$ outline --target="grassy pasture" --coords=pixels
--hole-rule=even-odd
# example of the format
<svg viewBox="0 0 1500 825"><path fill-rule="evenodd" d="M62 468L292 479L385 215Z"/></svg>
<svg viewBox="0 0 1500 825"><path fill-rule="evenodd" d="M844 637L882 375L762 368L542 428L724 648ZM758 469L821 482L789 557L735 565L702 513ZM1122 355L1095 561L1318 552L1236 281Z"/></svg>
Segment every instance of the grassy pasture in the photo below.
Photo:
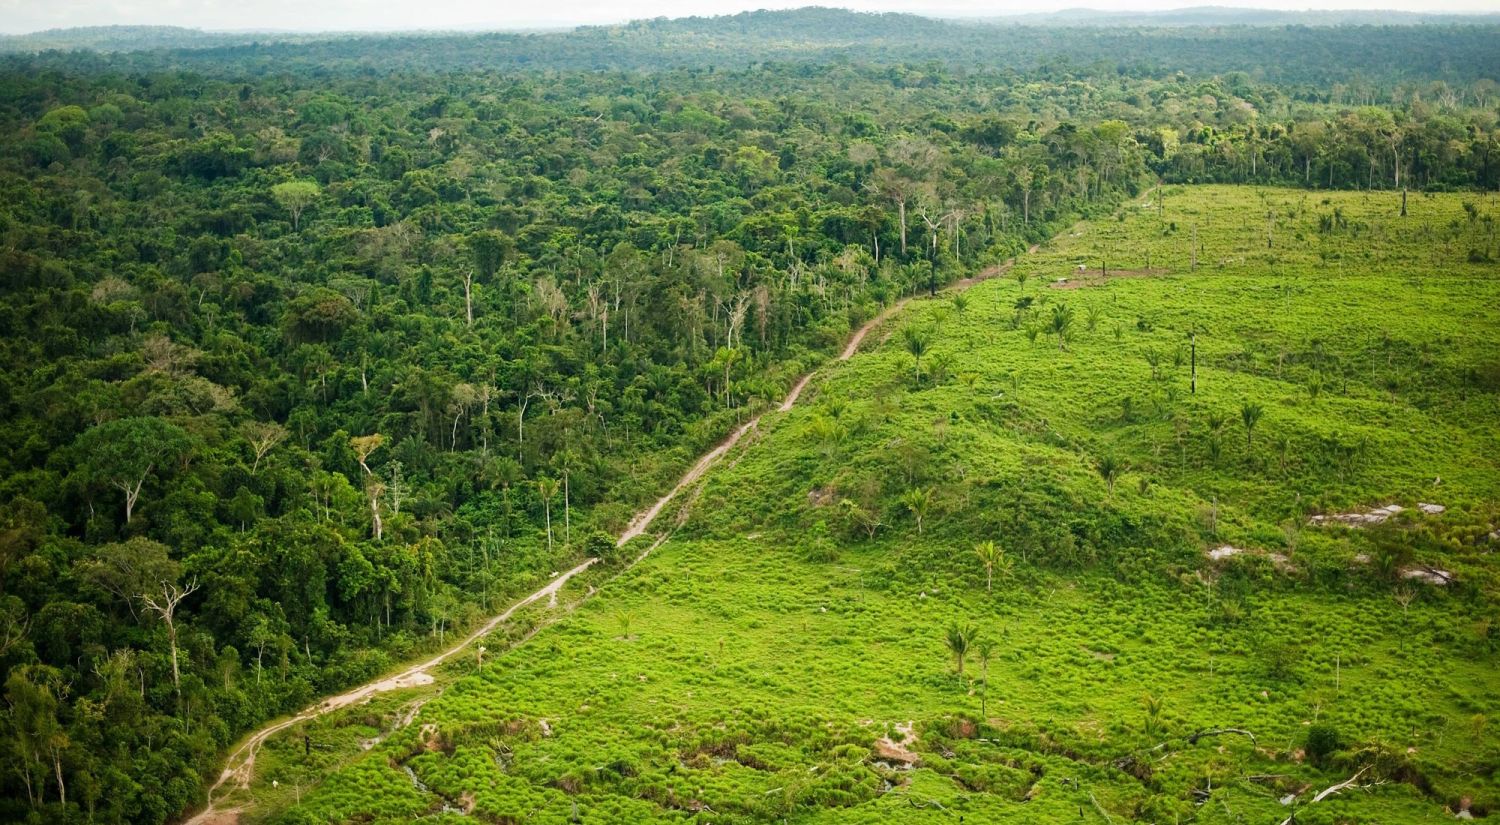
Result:
<svg viewBox="0 0 1500 825"><path fill-rule="evenodd" d="M299 734L272 742L257 782L274 822L869 822L1146 822L1253 823L1436 822L1500 812L1500 661L1496 654L1496 509L1500 489L1500 290L1489 195L1411 195L1403 218L1398 195L1204 187L1151 192L1110 219L1082 224L1018 264L1010 277L911 307L856 359L826 371L792 412L773 416L708 478L683 527L640 565L568 586L559 608L533 607L507 633L556 622L478 669L462 659L413 723L383 735L411 697L392 696L316 723L325 749L307 756ZM1390 503L1408 508L1379 526L1311 526L1311 515L1365 511ZM945 638L952 627L975 628L961 677ZM990 591L974 544L988 539L1003 550ZM1312 805L1315 793L1358 774L1357 785ZM1441 586L1414 576L1430 567L1452 577ZM910 339L928 342L918 363Z"/></svg>

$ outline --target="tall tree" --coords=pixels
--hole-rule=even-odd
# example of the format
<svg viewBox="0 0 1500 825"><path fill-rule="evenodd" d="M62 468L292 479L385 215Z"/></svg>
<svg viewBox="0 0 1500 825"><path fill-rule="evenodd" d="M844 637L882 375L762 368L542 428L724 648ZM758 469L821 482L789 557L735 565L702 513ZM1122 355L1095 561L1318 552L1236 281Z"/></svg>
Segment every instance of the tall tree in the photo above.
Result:
<svg viewBox="0 0 1500 825"><path fill-rule="evenodd" d="M153 473L169 467L187 452L191 443L187 433L177 426L157 417L136 417L110 421L87 430L74 443L75 454L81 463L79 470L83 475L120 490L125 495L124 510L126 524L130 523L145 482Z"/></svg>

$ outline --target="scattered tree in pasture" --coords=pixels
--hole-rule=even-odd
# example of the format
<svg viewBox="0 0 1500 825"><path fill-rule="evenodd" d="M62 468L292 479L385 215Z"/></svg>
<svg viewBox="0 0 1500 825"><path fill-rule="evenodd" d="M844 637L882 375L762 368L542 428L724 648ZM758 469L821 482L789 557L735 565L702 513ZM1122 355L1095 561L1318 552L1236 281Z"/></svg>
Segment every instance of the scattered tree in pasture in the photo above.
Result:
<svg viewBox="0 0 1500 825"><path fill-rule="evenodd" d="M901 498L902 505L914 518L918 533L922 534L924 520L933 503L933 493L930 488L918 487L906 491Z"/></svg>
<svg viewBox="0 0 1500 825"><path fill-rule="evenodd" d="M992 592L992 587L994 575L998 569L1003 578L1009 574L1011 563L1006 552L990 539L975 545L974 550L985 570L986 578L986 593Z"/></svg>
<svg viewBox="0 0 1500 825"><path fill-rule="evenodd" d="M1160 375L1159 369L1161 360L1161 354L1159 350L1154 347L1147 347L1143 352L1144 357L1151 370L1151 376L1152 380L1160 380Z"/></svg>
<svg viewBox="0 0 1500 825"><path fill-rule="evenodd" d="M847 523L864 533L866 539L873 539L876 533L883 524L877 508L863 506L851 499L845 498L840 501L839 507Z"/></svg>
<svg viewBox="0 0 1500 825"><path fill-rule="evenodd" d="M1165 703L1163 697L1154 697L1149 694L1144 694L1141 698L1141 703L1144 711L1143 732L1149 739L1154 740L1161 739L1164 731L1162 720L1162 715Z"/></svg>
<svg viewBox="0 0 1500 825"><path fill-rule="evenodd" d="M948 650L954 656L956 674L961 678L964 674L965 658L978 635L976 628L971 624L962 625L955 622L946 631L945 640Z"/></svg>
<svg viewBox="0 0 1500 825"><path fill-rule="evenodd" d="M931 344L932 334L929 329L912 325L908 325L902 328L902 337L905 348L914 358L914 377L919 383L921 379L921 359L928 350Z"/></svg>
<svg viewBox="0 0 1500 825"><path fill-rule="evenodd" d="M1074 321L1074 312L1069 305L1059 303L1053 305L1047 325L1047 331L1057 336L1059 352L1065 350L1067 340L1071 334Z"/></svg>
<svg viewBox="0 0 1500 825"><path fill-rule="evenodd" d="M1124 468L1123 464L1113 453L1106 453L1097 460L1096 468L1100 476L1106 483L1109 497L1112 498L1116 480Z"/></svg>
<svg viewBox="0 0 1500 825"><path fill-rule="evenodd" d="M990 663L996 651L996 646L992 639L985 638L979 640L975 647L981 666L981 722L987 722L988 718L987 711L988 673Z"/></svg>
<svg viewBox="0 0 1500 825"><path fill-rule="evenodd" d="M1247 446L1247 451L1252 445L1253 431L1263 415L1264 410L1260 404L1246 401L1241 408L1241 419L1245 429Z"/></svg>

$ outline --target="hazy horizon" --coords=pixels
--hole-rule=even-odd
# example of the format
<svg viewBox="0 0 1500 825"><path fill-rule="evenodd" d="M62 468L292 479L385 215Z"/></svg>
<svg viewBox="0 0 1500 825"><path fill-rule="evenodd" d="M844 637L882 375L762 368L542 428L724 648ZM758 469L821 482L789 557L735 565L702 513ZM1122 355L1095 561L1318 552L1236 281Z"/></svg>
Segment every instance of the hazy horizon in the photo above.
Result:
<svg viewBox="0 0 1500 825"><path fill-rule="evenodd" d="M176 26L214 31L351 32L368 31L533 29L616 23L643 18L723 15L758 9L781 10L817 5L871 12L902 12L935 17L985 17L1081 9L1104 12L1156 12L1208 6L1298 12L1392 11L1429 14L1491 14L1500 11L1491 0L1449 0L1436 4L1410 0L1385 0L1377 5L1367 0L1324 0L1312 8L1302 0L1257 0L1250 2L1192 4L1174 0L1054 0L1021 0L1002 4L987 0L860 0L822 3L795 0L581 0L555 12L517 3L486 4L477 0L434 0L421 4L382 4L356 0L336 0L313 7L285 0L73 0L44 3L33 0L0 0L0 33L17 34L78 27L122 25Z"/></svg>

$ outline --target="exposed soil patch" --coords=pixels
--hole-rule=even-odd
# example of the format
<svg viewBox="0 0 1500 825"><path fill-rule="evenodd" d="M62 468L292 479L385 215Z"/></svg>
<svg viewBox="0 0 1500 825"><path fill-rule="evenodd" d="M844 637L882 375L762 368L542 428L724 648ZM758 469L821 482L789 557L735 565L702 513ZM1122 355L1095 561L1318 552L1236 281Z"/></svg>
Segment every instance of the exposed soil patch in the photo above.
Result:
<svg viewBox="0 0 1500 825"><path fill-rule="evenodd" d="M1267 558L1279 572L1287 573L1294 572L1295 568L1290 559L1282 553L1257 549L1245 549L1226 544L1206 550L1206 555L1211 561L1218 562L1224 561L1239 555L1249 555Z"/></svg>
<svg viewBox="0 0 1500 825"><path fill-rule="evenodd" d="M1406 510L1403 506L1392 503L1369 511L1314 515L1309 519L1309 523L1316 526L1331 524L1342 524L1353 527L1361 527L1381 524ZM1435 515L1445 512L1446 506L1429 503L1419 503L1416 508L1424 514Z"/></svg>
<svg viewBox="0 0 1500 825"><path fill-rule="evenodd" d="M888 736L878 739L875 743L875 756L895 766L909 768L920 764L921 756L910 749L915 743L913 732L913 723L909 721L904 724L898 724L894 726L899 739Z"/></svg>
<svg viewBox="0 0 1500 825"><path fill-rule="evenodd" d="M1435 586L1446 586L1453 583L1455 579L1451 572L1427 566L1417 566L1401 570L1400 574L1402 579L1418 581Z"/></svg>

